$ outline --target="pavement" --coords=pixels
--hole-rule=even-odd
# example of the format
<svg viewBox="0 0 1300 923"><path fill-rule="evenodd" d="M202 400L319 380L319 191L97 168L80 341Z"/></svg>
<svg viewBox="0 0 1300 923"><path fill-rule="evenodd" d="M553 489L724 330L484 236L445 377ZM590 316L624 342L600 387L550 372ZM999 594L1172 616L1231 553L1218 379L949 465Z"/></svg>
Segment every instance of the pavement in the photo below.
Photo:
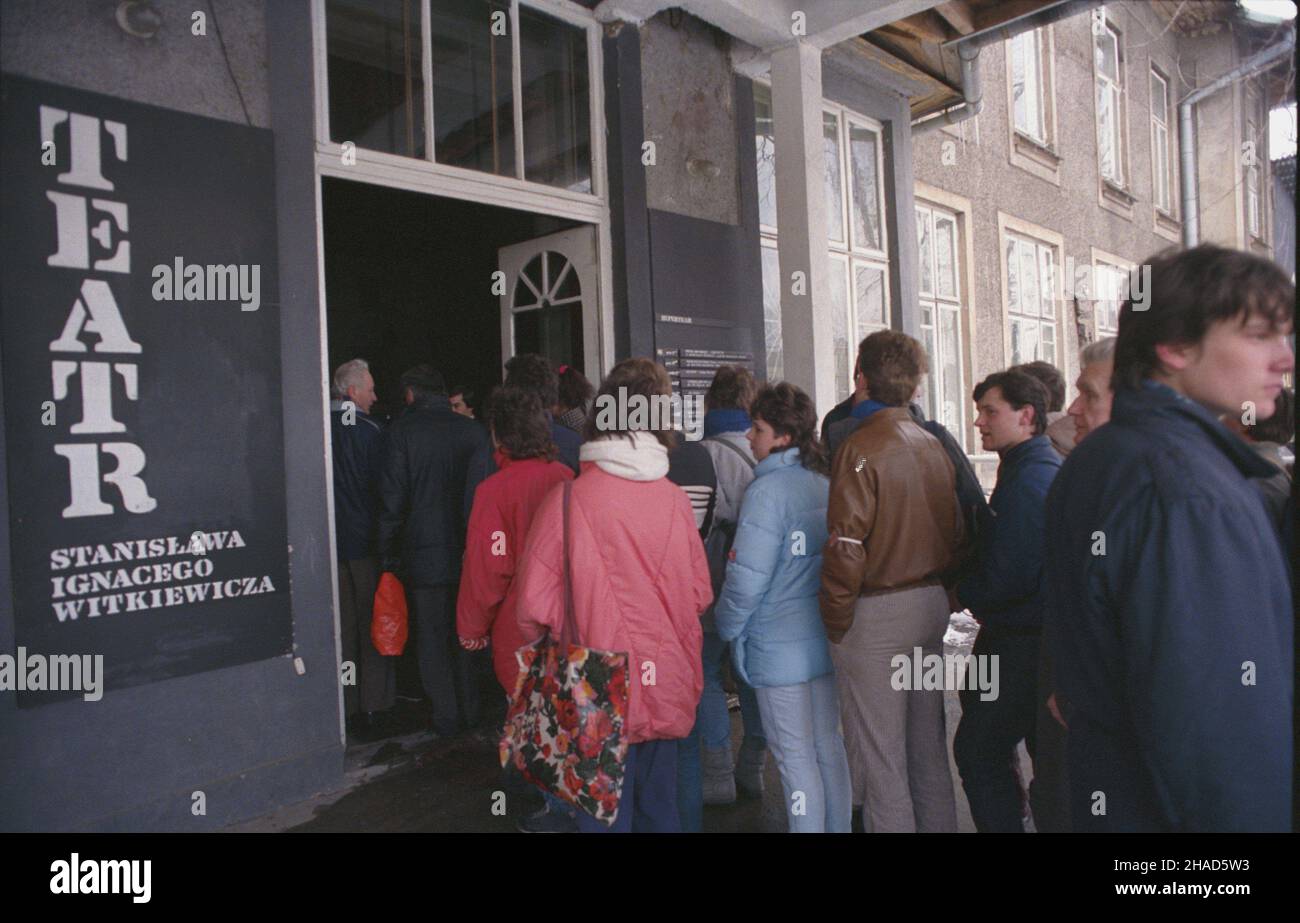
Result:
<svg viewBox="0 0 1300 923"><path fill-rule="evenodd" d="M495 739L469 733L441 739L426 731L417 730L379 742L354 744L347 749L343 784L338 788L258 818L225 828L229 832L386 832L513 833L517 819L539 808L542 800L535 793L509 794L502 785ZM769 758L766 769L764 798L740 801L728 806L705 806L703 831L707 833L778 833L786 831L785 804L775 763ZM945 711L960 833L975 830L951 754L951 743L961 712L956 692L945 692ZM967 614L954 613L945 642L945 653L969 653L977 625ZM732 699L733 749L739 749L742 722ZM1020 749L1021 768L1027 781L1032 773L1023 744Z"/></svg>

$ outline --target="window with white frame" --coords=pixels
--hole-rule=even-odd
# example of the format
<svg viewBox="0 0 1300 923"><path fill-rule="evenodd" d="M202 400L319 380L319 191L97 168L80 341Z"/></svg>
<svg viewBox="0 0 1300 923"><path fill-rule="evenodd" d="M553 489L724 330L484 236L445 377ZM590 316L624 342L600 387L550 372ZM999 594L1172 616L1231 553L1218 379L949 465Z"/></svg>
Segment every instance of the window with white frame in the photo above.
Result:
<svg viewBox="0 0 1300 923"><path fill-rule="evenodd" d="M324 0L329 139L338 144L514 178L582 193L592 193L593 54L597 26L550 4L532 4L519 0Z"/></svg>
<svg viewBox="0 0 1300 923"><path fill-rule="evenodd" d="M1046 34L1042 28L1020 33L1008 41L1008 51L1011 61L1011 75L1013 118L1015 130L1042 145L1048 145L1048 71Z"/></svg>
<svg viewBox="0 0 1300 923"><path fill-rule="evenodd" d="M1118 319L1121 306L1128 296L1129 276L1130 268L1097 260L1094 264L1094 303L1096 335L1098 339L1118 335Z"/></svg>
<svg viewBox="0 0 1300 923"><path fill-rule="evenodd" d="M1094 15L1094 59L1096 90L1096 110L1099 166L1102 177L1116 186L1123 187L1125 183L1124 154L1124 109L1121 46L1119 33L1100 11Z"/></svg>
<svg viewBox="0 0 1300 923"><path fill-rule="evenodd" d="M1056 364L1056 255L1054 246L1018 233L1004 232L1003 249L1009 335L1009 366L1040 359Z"/></svg>
<svg viewBox="0 0 1300 923"><path fill-rule="evenodd" d="M1168 80L1153 67L1150 74L1151 96L1151 136L1153 191L1153 200L1156 207L1166 214L1171 214L1173 201L1169 118L1170 108Z"/></svg>
<svg viewBox="0 0 1300 923"><path fill-rule="evenodd" d="M1248 233L1254 237L1263 238L1262 204L1260 191L1261 183L1261 159L1266 155L1259 127L1262 123L1259 93L1251 86L1245 93L1245 120L1242 159L1244 174L1246 221Z"/></svg>
<svg viewBox="0 0 1300 923"><path fill-rule="evenodd" d="M963 446L966 417L961 324L962 315L960 251L958 240L958 221L954 213L927 203L918 203L916 207L919 260L919 293L922 337L930 362L930 370L922 391L921 402L928 419L936 419L949 429Z"/></svg>
<svg viewBox="0 0 1300 923"><path fill-rule="evenodd" d="M852 389L852 369L858 342L872 331L889 327L887 243L884 226L884 205L882 133L879 124L842 107L826 104L823 112L824 178L827 212L833 357L835 372L837 401L847 398ZM770 86L755 81L756 147L764 293L765 342L768 380L778 380L784 375L775 199L775 178Z"/></svg>

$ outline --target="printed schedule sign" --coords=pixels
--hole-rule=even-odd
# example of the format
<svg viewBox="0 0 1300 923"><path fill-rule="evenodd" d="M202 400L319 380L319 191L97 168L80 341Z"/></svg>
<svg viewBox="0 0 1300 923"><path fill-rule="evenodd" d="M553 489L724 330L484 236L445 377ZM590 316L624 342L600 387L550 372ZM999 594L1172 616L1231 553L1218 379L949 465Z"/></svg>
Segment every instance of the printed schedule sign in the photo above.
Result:
<svg viewBox="0 0 1300 923"><path fill-rule="evenodd" d="M103 655L104 688L111 690L290 653L292 647L285 512L273 148L271 132L5 75L0 76L0 212L3 216L0 268L0 354L3 364L4 435L15 642L28 656ZM20 707L69 696L32 677L17 686Z"/></svg>

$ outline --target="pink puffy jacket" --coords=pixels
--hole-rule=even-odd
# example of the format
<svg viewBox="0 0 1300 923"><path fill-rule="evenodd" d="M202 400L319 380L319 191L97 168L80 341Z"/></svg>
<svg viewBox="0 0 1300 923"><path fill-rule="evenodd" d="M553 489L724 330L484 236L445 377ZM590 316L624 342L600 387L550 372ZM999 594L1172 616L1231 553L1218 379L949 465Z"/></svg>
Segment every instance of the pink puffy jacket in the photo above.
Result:
<svg viewBox="0 0 1300 923"><path fill-rule="evenodd" d="M702 635L700 615L713 600L707 561L688 498L682 489L662 476L654 480L629 480L583 461L580 476L573 482L570 515L577 642L598 650L629 653L629 697L627 729L629 743L686 737L692 728L702 688ZM532 522L519 575L518 621L525 642L533 641L549 628L558 636L564 615L562 510L563 484L550 490Z"/></svg>

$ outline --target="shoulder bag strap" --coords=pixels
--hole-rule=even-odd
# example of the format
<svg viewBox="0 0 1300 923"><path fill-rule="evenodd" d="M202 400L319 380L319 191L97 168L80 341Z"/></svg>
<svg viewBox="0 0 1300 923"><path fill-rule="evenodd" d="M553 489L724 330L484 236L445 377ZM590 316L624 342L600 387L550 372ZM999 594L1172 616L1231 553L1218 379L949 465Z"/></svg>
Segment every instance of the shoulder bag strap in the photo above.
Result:
<svg viewBox="0 0 1300 923"><path fill-rule="evenodd" d="M757 463L752 460L737 446L729 441L717 438L713 438L708 441L725 446L740 457L751 470L755 469Z"/></svg>
<svg viewBox="0 0 1300 923"><path fill-rule="evenodd" d="M564 654L567 654L568 646L576 639L576 629L571 568L570 515L572 479L565 479L563 486L563 551L564 567L563 571L564 589L564 619L560 635L560 643Z"/></svg>

